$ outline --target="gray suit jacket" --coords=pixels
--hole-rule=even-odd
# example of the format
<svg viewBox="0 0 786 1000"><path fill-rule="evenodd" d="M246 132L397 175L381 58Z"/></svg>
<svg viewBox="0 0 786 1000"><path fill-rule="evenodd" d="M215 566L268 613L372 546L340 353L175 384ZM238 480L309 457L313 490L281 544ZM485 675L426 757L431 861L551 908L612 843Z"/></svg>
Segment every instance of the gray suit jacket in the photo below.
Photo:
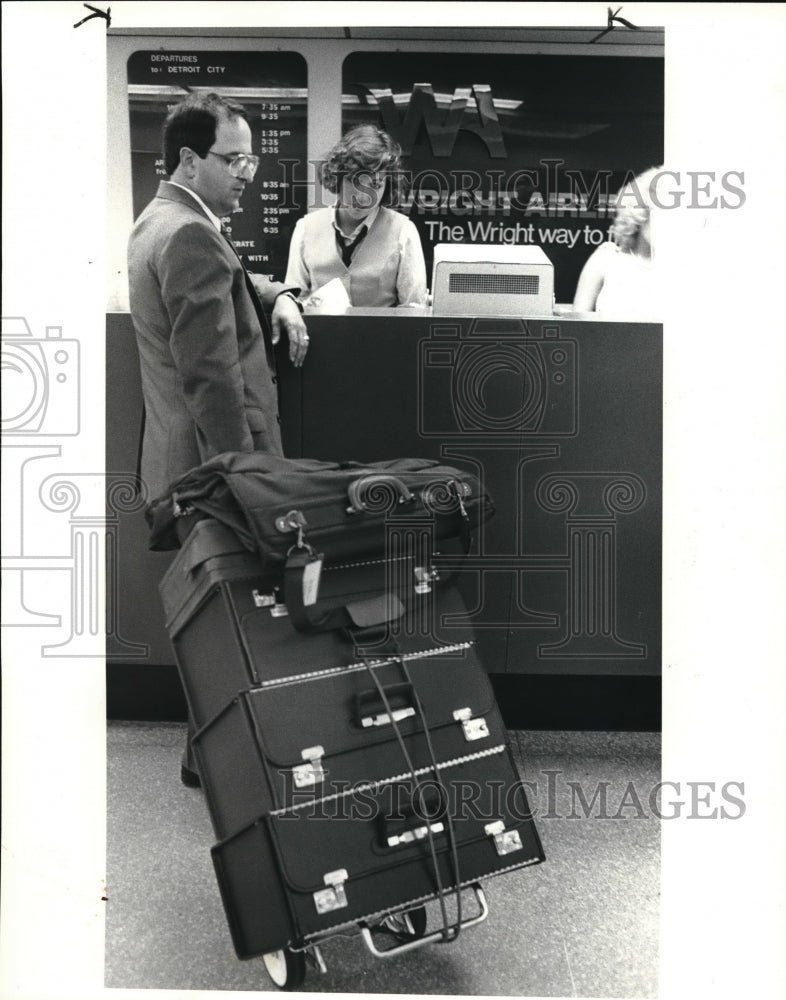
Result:
<svg viewBox="0 0 786 1000"><path fill-rule="evenodd" d="M189 193L174 185L162 181L156 196L138 218L130 237L128 254L131 314L136 332L146 413L141 470L149 501L163 493L172 480L215 455L229 451L262 451L282 455L275 373L270 365L270 332L266 317L260 318L248 290L244 270L234 251ZM286 285L271 282L260 298L268 310Z"/></svg>

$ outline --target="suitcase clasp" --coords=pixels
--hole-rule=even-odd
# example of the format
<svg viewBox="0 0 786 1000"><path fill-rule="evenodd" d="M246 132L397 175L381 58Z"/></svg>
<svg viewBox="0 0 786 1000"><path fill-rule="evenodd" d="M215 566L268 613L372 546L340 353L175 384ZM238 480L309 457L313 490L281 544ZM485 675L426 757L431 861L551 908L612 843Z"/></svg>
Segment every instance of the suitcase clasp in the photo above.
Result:
<svg viewBox="0 0 786 1000"><path fill-rule="evenodd" d="M506 830L503 821L500 820L486 825L484 829L486 834L493 838L498 855L502 856L522 849L522 843L518 831L514 830Z"/></svg>
<svg viewBox="0 0 786 1000"><path fill-rule="evenodd" d="M272 607L276 602L276 598L275 594L262 594L256 589L252 589L252 596L254 603L257 608Z"/></svg>
<svg viewBox="0 0 786 1000"><path fill-rule="evenodd" d="M469 707L460 709L454 711L453 718L461 723L466 742L474 741L485 738L489 736L489 728L484 717L472 718L472 711Z"/></svg>
<svg viewBox="0 0 786 1000"><path fill-rule="evenodd" d="M413 568L416 582L414 586L415 593L420 594L426 594L431 592L431 582L439 579L438 570L434 568L430 569L425 566L417 566Z"/></svg>
<svg viewBox="0 0 786 1000"><path fill-rule="evenodd" d="M321 915L348 906L344 885L349 876L345 869L340 869L324 874L324 880L326 887L313 893L317 913Z"/></svg>
<svg viewBox="0 0 786 1000"><path fill-rule="evenodd" d="M365 728L383 726L391 723L391 717L393 722L397 722L415 715L415 708L412 706L392 711L392 716L386 712L378 714L375 716L365 716L361 718L361 725Z"/></svg>
<svg viewBox="0 0 786 1000"><path fill-rule="evenodd" d="M398 835L392 835L387 838L387 846L394 847L411 843L417 840L423 840L428 834L430 830L432 834L444 833L444 824L439 822L408 830Z"/></svg>
<svg viewBox="0 0 786 1000"><path fill-rule="evenodd" d="M322 764L322 759L325 749L321 746L313 746L300 751L305 763L295 766L292 770L295 788L303 788L311 786L324 780L325 774Z"/></svg>
<svg viewBox="0 0 786 1000"><path fill-rule="evenodd" d="M280 617L287 616L289 612L285 604L280 601L279 596L276 592L269 594L261 594L256 588L252 592L252 597L257 608L269 608L272 617Z"/></svg>

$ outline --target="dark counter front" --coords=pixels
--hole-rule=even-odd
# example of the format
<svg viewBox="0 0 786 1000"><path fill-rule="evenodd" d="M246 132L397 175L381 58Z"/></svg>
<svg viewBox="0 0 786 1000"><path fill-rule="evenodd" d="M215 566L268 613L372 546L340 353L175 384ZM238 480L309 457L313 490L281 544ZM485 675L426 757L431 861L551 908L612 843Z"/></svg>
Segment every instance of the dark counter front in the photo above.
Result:
<svg viewBox="0 0 786 1000"><path fill-rule="evenodd" d="M405 456L433 457L474 471L495 501L496 514L479 533L459 583L472 612L481 657L495 684L507 723L534 728L658 728L660 720L662 445L662 330L659 325L588 322L566 320L452 319L372 313L308 318L312 344L305 367L297 372L281 355L281 406L286 454L333 460L375 461ZM116 526L117 552L112 591L117 597L113 634L108 639L109 714L139 718L172 717L180 711L180 695L156 587L172 555L148 552L146 526L140 510L112 511L108 514ZM107 323L107 472L121 480L136 469L141 421L141 397L133 330L127 314L110 314Z"/></svg>

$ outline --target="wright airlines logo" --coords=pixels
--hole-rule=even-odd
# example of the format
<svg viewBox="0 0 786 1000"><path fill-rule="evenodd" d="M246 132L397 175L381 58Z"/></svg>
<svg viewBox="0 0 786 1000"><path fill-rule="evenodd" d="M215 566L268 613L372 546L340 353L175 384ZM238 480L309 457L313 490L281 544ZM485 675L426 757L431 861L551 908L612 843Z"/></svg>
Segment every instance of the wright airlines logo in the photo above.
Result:
<svg viewBox="0 0 786 1000"><path fill-rule="evenodd" d="M410 155L422 125L428 136L433 155L440 158L451 157L459 131L467 131L477 135L485 144L491 158L506 158L505 145L490 86L486 84L475 84L470 88L455 88L452 98L435 94L431 83L415 83L405 113L401 115L396 105L396 100L390 87L382 90L363 84L357 86L378 104L383 128L401 145L404 155Z"/></svg>

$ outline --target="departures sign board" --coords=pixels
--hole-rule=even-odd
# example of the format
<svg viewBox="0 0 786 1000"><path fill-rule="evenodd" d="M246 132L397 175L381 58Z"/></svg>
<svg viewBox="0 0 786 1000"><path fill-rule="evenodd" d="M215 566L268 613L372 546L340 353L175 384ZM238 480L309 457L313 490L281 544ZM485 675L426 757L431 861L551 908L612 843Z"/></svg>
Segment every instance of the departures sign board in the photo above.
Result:
<svg viewBox="0 0 786 1000"><path fill-rule="evenodd" d="M253 151L260 156L260 167L253 182L248 184L239 209L226 221L236 247L251 271L283 280L286 271L289 245L295 224L307 209L292 193L304 182L307 157L306 111L307 107L307 67L304 58L296 52L223 52L196 50L166 51L135 51L128 60L128 89L131 141L133 208L135 219L156 193L159 181L168 179L164 168L161 137L163 123L170 109L192 91L213 92L244 105L251 125Z"/></svg>

